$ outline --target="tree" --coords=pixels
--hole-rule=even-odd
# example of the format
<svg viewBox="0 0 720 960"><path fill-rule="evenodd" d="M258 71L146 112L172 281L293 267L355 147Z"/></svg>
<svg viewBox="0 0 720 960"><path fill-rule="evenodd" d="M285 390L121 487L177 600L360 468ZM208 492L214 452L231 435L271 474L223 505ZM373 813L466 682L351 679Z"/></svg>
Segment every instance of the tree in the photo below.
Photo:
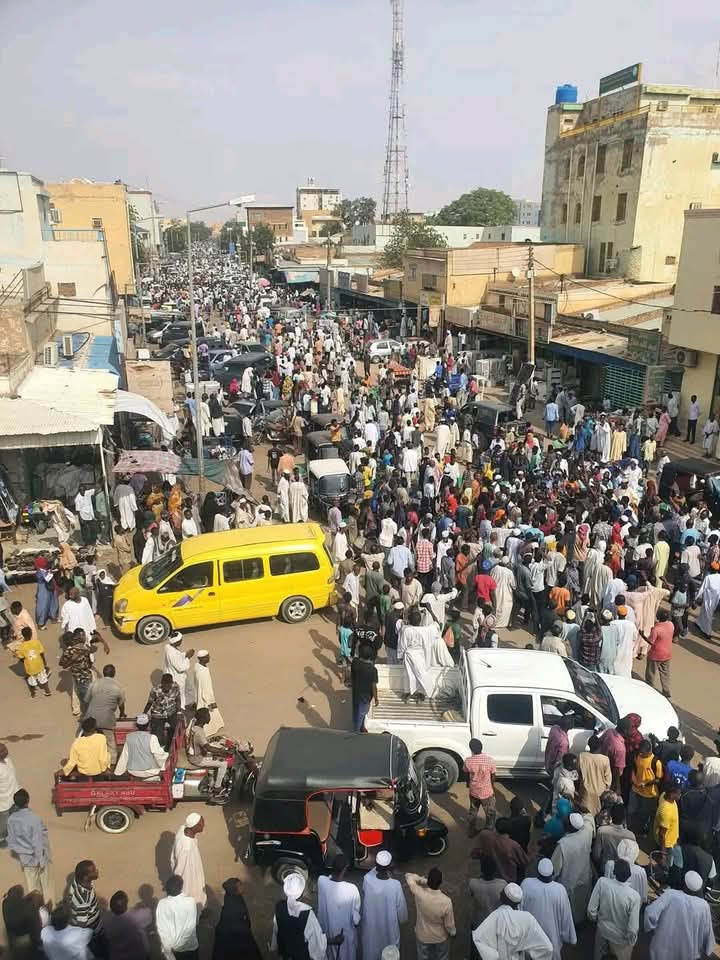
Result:
<svg viewBox="0 0 720 960"><path fill-rule="evenodd" d="M512 223L515 216L515 208L511 197L504 192L485 188L479 188L464 194L440 210L433 219L434 223L444 225L471 226L492 226Z"/></svg>
<svg viewBox="0 0 720 960"><path fill-rule="evenodd" d="M404 254L408 249L425 248L443 248L447 246L444 237L430 225L412 220L406 211L402 211L395 219L393 223L393 231L384 250L384 261L387 266L402 267Z"/></svg>
<svg viewBox="0 0 720 960"><path fill-rule="evenodd" d="M220 247L222 251L227 252L229 247L230 242L234 242L236 250L243 247L244 233L242 227L243 225L235 219L230 219L224 223L219 238Z"/></svg>
<svg viewBox="0 0 720 960"><path fill-rule="evenodd" d="M263 256L267 253L272 251L274 247L275 237L273 229L268 225L260 222L252 231L254 255L259 256Z"/></svg>
<svg viewBox="0 0 720 960"><path fill-rule="evenodd" d="M337 218L342 224L345 230L349 230L356 225L362 225L371 223L375 220L376 202L374 199L367 197L360 197L352 200L348 199L343 200L333 211L333 216Z"/></svg>

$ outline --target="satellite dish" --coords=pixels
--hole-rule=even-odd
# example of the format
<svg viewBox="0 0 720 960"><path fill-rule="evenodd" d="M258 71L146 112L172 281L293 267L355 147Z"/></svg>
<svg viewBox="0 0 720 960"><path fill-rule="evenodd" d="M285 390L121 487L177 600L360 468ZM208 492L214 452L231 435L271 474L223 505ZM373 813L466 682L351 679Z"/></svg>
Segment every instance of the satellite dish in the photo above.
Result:
<svg viewBox="0 0 720 960"><path fill-rule="evenodd" d="M511 273L514 279L518 279L520 276L520 271L518 267L513 267L511 271Z"/></svg>

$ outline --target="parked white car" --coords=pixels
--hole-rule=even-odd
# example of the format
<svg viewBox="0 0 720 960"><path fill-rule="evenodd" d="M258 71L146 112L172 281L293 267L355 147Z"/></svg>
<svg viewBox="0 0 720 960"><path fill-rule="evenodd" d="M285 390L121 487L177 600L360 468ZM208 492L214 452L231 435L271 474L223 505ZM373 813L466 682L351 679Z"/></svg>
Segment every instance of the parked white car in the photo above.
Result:
<svg viewBox="0 0 720 960"><path fill-rule="evenodd" d="M463 651L459 666L432 669L434 695L422 702L402 700L407 689L405 669L402 665L377 665L379 704L371 707L365 724L368 732L389 732L403 739L432 792L442 792L457 782L472 737L482 740L485 751L495 759L498 776L514 778L544 778L544 753L550 728L562 715L573 714L576 722L570 733L570 750L583 751L591 734L613 727L621 717L635 711L642 717L641 732L664 738L669 726L680 727L676 711L665 697L642 681L594 673L574 661L552 653L524 649L500 648Z"/></svg>
<svg viewBox="0 0 720 960"><path fill-rule="evenodd" d="M402 352L402 344L396 340L374 340L367 343L367 355L372 360L376 360L388 358L394 354Z"/></svg>

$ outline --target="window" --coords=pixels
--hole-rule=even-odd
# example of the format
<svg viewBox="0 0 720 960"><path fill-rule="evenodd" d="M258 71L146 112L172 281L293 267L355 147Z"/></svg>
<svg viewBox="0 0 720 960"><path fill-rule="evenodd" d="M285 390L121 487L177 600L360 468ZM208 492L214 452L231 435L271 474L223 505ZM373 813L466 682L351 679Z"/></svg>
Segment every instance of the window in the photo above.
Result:
<svg viewBox="0 0 720 960"><path fill-rule="evenodd" d="M563 165L563 179L568 180L570 176L570 158L566 158Z"/></svg>
<svg viewBox="0 0 720 960"><path fill-rule="evenodd" d="M543 312L543 317L544 321L548 323L552 323L553 317L553 311L552 304L547 303L540 305Z"/></svg>
<svg viewBox="0 0 720 960"><path fill-rule="evenodd" d="M577 165L577 177L580 178L584 177L585 171L585 155L583 154L578 158Z"/></svg>
<svg viewBox="0 0 720 960"><path fill-rule="evenodd" d="M437 275L431 274L427 274L423 273L421 278L422 288L425 290L433 290L437 289Z"/></svg>
<svg viewBox="0 0 720 960"><path fill-rule="evenodd" d="M605 170L606 156L607 148L605 144L602 144L597 146L596 165L596 174L604 174Z"/></svg>
<svg viewBox="0 0 720 960"><path fill-rule="evenodd" d="M624 221L626 217L627 201L627 193L620 193L617 198L616 215L616 221L620 222Z"/></svg>
<svg viewBox="0 0 720 960"><path fill-rule="evenodd" d="M720 314L720 286L714 286L713 291L712 301L711 308L711 312L715 314Z"/></svg>
<svg viewBox="0 0 720 960"><path fill-rule="evenodd" d="M98 230L103 229L103 222L102 218L92 218L92 228Z"/></svg>
<svg viewBox="0 0 720 960"><path fill-rule="evenodd" d="M570 715L574 716L573 728L578 729L593 730L597 722L597 718L588 710L575 702L560 697L542 696L541 702L543 726L550 727L557 723L562 716Z"/></svg>
<svg viewBox="0 0 720 960"><path fill-rule="evenodd" d="M58 290L58 297L76 297L76 286L75 282L63 282L65 283L58 282L57 286Z"/></svg>
<svg viewBox="0 0 720 960"><path fill-rule="evenodd" d="M51 204L50 207L50 218L52 223L56 224L60 224L62 221L62 214L60 210Z"/></svg>
<svg viewBox="0 0 720 960"><path fill-rule="evenodd" d="M502 232L501 235L501 241L505 241L506 240L506 236L505 232Z"/></svg>
<svg viewBox="0 0 720 960"><path fill-rule="evenodd" d="M213 585L213 561L207 561L188 566L181 570L161 587L159 588L158 593L170 593L202 588Z"/></svg>
<svg viewBox="0 0 720 960"><path fill-rule="evenodd" d="M689 202L689 209L692 210L698 209L702 209L703 204L699 201Z"/></svg>
<svg viewBox="0 0 720 960"><path fill-rule="evenodd" d="M630 170L632 164L633 148L633 138L624 140L623 145L623 150L620 171L621 173Z"/></svg>
<svg viewBox="0 0 720 960"><path fill-rule="evenodd" d="M563 203L562 208L561 223L567 223L568 215L568 207L567 203Z"/></svg>
<svg viewBox="0 0 720 960"><path fill-rule="evenodd" d="M412 280L416 280L417 271L417 267L416 264L411 264L409 268L409 273L411 281Z"/></svg>
<svg viewBox="0 0 720 960"><path fill-rule="evenodd" d="M492 722L530 726L533 724L533 709L532 694L489 694L487 700L487 709L488 719Z"/></svg>
<svg viewBox="0 0 720 960"><path fill-rule="evenodd" d="M593 197L592 208L592 221L597 222L600 220L601 214L602 197L598 195Z"/></svg>
<svg viewBox="0 0 720 960"><path fill-rule="evenodd" d="M505 306L506 298L504 294L500 294L498 297L498 306L501 308L505 308Z"/></svg>
<svg viewBox="0 0 720 960"><path fill-rule="evenodd" d="M227 583L261 579L264 575L263 562L261 558L250 559L224 562L223 567L223 580Z"/></svg>
<svg viewBox="0 0 720 960"><path fill-rule="evenodd" d="M669 255L665 257L665 265L673 265L677 264L677 257L675 256Z"/></svg>
<svg viewBox="0 0 720 960"><path fill-rule="evenodd" d="M269 560L271 576L279 576L297 573L301 573L318 570L320 566L318 558L314 553L307 552L299 553L271 556Z"/></svg>
<svg viewBox="0 0 720 960"><path fill-rule="evenodd" d="M575 206L575 224L580 224L582 217L582 206L580 202L577 202Z"/></svg>

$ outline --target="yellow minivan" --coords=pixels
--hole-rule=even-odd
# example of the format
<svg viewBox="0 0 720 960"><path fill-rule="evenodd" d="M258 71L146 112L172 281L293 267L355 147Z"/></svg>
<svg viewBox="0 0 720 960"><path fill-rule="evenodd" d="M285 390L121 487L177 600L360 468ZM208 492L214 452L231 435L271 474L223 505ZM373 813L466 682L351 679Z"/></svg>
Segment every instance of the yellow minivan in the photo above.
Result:
<svg viewBox="0 0 720 960"><path fill-rule="evenodd" d="M319 524L300 524L274 525L202 535L183 541L158 560L133 568L121 578L114 592L114 625L121 634L135 635L141 644L154 644L164 642L172 630L278 615L288 623L301 623L315 610L335 602L333 565L325 545L325 535Z"/></svg>

